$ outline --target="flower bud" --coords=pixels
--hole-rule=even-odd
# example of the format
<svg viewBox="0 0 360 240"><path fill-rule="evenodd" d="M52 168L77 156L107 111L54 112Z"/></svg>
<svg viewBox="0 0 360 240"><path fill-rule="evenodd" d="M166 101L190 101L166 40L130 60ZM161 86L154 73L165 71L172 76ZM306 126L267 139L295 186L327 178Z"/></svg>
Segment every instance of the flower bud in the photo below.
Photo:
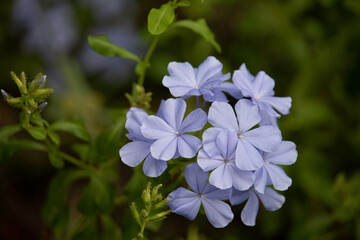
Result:
<svg viewBox="0 0 360 240"><path fill-rule="evenodd" d="M44 103L39 104L38 108L40 109L44 109L48 104L47 102L42 102Z"/></svg>
<svg viewBox="0 0 360 240"><path fill-rule="evenodd" d="M37 83L35 84L40 85L45 81L47 76L45 75L43 75L37 82Z"/></svg>
<svg viewBox="0 0 360 240"><path fill-rule="evenodd" d="M9 97L9 95L2 89L1 88L1 93L4 99L7 100Z"/></svg>

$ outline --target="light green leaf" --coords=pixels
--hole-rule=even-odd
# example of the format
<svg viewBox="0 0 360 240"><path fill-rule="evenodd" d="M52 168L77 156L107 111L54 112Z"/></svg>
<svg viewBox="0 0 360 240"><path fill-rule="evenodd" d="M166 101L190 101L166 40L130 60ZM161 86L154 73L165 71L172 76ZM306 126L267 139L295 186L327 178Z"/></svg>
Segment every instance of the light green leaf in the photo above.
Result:
<svg viewBox="0 0 360 240"><path fill-rule="evenodd" d="M88 41L92 49L98 53L108 57L113 57L118 56L118 57L130 59L136 61L140 61L140 58L134 54L125 49L118 46L110 42L107 36L103 35L99 35L97 36L88 36Z"/></svg>
<svg viewBox="0 0 360 240"><path fill-rule="evenodd" d="M56 145L60 145L60 138L58 134L53 131L52 131L48 129L47 133L49 137Z"/></svg>
<svg viewBox="0 0 360 240"><path fill-rule="evenodd" d="M7 141L11 136L20 131L21 131L22 127L21 129L20 125L12 125L8 126L5 126L1 128L0 129L0 141Z"/></svg>
<svg viewBox="0 0 360 240"><path fill-rule="evenodd" d="M216 42L215 37L213 33L208 26L205 20L206 19L198 19L197 21L191 20L181 20L176 22L171 26L176 27L182 27L187 28L197 33L203 37L205 41L206 41L213 45L215 49L219 52L221 52L221 48L219 44L219 43Z"/></svg>
<svg viewBox="0 0 360 240"><path fill-rule="evenodd" d="M8 142L4 143L0 142L0 162L4 161L8 159L16 153L22 150L32 150L45 151L47 150L45 146L40 143L34 141L28 140L19 140L13 139L15 140L9 140Z"/></svg>
<svg viewBox="0 0 360 240"><path fill-rule="evenodd" d="M52 150L51 152L49 149L49 159L52 166L58 169L62 169L64 166L64 162L63 160L56 150Z"/></svg>
<svg viewBox="0 0 360 240"><path fill-rule="evenodd" d="M80 120L75 119L70 121L66 120L58 121L52 124L49 128L49 130L54 131L64 131L72 134L82 140L89 142L91 141L91 137L84 123Z"/></svg>
<svg viewBox="0 0 360 240"><path fill-rule="evenodd" d="M186 0L181 0L177 2L176 5L178 7L189 7L191 5L190 1Z"/></svg>
<svg viewBox="0 0 360 240"><path fill-rule="evenodd" d="M163 33L174 20L175 18L175 13L174 11L176 7L171 2L167 2L169 3L164 4L158 9L154 8L149 12L148 19L148 29L151 34L156 35Z"/></svg>
<svg viewBox="0 0 360 240"><path fill-rule="evenodd" d="M47 131L42 127L41 127L30 126L25 128L27 131L34 139L39 140L41 141L46 139L46 137Z"/></svg>

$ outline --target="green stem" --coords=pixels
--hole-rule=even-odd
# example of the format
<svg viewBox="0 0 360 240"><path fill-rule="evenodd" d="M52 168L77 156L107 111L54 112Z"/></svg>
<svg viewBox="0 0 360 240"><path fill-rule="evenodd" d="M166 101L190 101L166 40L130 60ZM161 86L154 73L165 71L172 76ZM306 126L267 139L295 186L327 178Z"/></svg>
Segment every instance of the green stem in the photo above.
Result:
<svg viewBox="0 0 360 240"><path fill-rule="evenodd" d="M154 51L159 40L159 36L156 36L152 42L152 43L143 61L144 66L144 70L140 76L139 77L138 85L143 86L145 78L146 71L147 67L148 69L149 61Z"/></svg>
<svg viewBox="0 0 360 240"><path fill-rule="evenodd" d="M98 169L97 169L94 167L92 167L86 164L71 156L65 153L60 151L59 154L62 158L71 163L81 168L85 169L98 173Z"/></svg>
<svg viewBox="0 0 360 240"><path fill-rule="evenodd" d="M138 235L139 239L144 239L144 232L147 222L146 218L143 222L142 222L140 231Z"/></svg>

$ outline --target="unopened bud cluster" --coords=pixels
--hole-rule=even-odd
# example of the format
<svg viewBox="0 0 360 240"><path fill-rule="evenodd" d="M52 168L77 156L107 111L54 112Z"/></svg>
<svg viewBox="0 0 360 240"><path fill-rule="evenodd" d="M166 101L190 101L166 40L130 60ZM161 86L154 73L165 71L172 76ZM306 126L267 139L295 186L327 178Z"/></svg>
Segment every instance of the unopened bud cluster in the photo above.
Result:
<svg viewBox="0 0 360 240"><path fill-rule="evenodd" d="M14 107L20 108L24 111L26 115L30 115L43 109L47 106L46 98L54 91L49 88L45 88L46 80L46 75L39 74L35 76L35 79L28 83L25 73L23 72L18 76L13 72L11 72L11 77L17 86L20 92L21 96L19 97L13 97L5 91L6 90L1 89L1 94L8 104Z"/></svg>

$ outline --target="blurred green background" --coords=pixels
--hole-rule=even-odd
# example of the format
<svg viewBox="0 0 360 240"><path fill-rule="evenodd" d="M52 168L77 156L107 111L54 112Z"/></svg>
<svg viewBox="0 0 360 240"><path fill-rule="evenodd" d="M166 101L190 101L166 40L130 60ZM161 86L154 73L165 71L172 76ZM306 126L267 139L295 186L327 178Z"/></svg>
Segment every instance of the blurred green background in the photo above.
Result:
<svg viewBox="0 0 360 240"><path fill-rule="evenodd" d="M153 56L145 83L146 90L153 92L153 111L161 99L170 97L168 90L160 86L163 76L167 74L167 64L171 61L187 61L196 66L211 54L223 61L225 72L231 72L244 63L254 75L262 69L276 80L275 91L277 96L291 96L293 100L291 114L280 119L279 124L284 139L295 142L299 155L297 163L284 169L293 180L291 188L283 194L287 197L284 206L276 212L270 212L260 209L256 227L245 227L240 220L241 206L234 207L236 219L225 229L213 229L202 215L192 223L181 216L171 215L164 223L157 234L149 234L151 239L360 239L360 0L355 0L192 0L192 6L178 10L178 19L192 19L205 18L222 48L222 54L216 53L212 46L195 34L185 29L170 30L162 36ZM111 41L140 55L144 56L151 40L146 27L147 14L151 8L160 6L166 1L126 0L1 0L0 8L0 88L16 96L16 89L9 76L10 71L25 71L30 78L40 71L48 75L48 83L55 91L44 114L50 121L75 115L83 117L93 136L110 123L110 117L105 109L129 106L123 94L131 91L131 83L136 80L133 63L127 60L106 58L93 52L87 44L87 34L107 34ZM46 160L46 156L35 152L24 152L0 164L0 239L52 239L50 231L42 224L41 211L49 181L56 172ZM18 122L18 111L0 101L0 127ZM119 168L122 184L128 180L130 169L119 161Z"/></svg>

